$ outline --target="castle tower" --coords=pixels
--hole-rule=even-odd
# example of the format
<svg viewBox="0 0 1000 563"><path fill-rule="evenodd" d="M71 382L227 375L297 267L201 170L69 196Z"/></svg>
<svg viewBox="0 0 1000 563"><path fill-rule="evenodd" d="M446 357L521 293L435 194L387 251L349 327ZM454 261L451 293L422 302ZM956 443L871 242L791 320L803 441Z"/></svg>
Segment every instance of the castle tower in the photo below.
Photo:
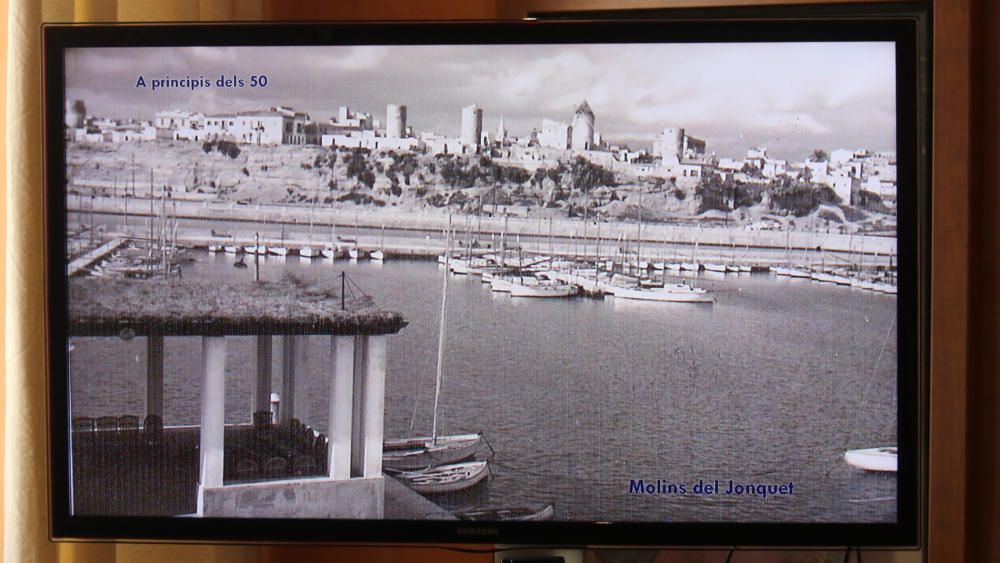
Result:
<svg viewBox="0 0 1000 563"><path fill-rule="evenodd" d="M501 116L498 126L496 138L496 141L502 144L506 142L507 132L503 116Z"/></svg>
<svg viewBox="0 0 1000 563"><path fill-rule="evenodd" d="M83 128L86 118L86 108L84 102L81 100L77 100L71 101L67 100L65 106L65 124L67 128Z"/></svg>
<svg viewBox="0 0 1000 563"><path fill-rule="evenodd" d="M478 145L482 135L482 122L483 110L475 104L463 107L462 114L460 141L464 144L469 145Z"/></svg>
<svg viewBox="0 0 1000 563"><path fill-rule="evenodd" d="M679 164L683 155L684 128L664 128L660 140L659 147L663 165L668 166Z"/></svg>
<svg viewBox="0 0 1000 563"><path fill-rule="evenodd" d="M575 111L572 123L572 137L571 148L574 150L590 150L594 148L594 131L595 117L593 111L585 99Z"/></svg>
<svg viewBox="0 0 1000 563"><path fill-rule="evenodd" d="M404 105L388 104L386 111L386 138L401 138L405 136L406 127L407 107Z"/></svg>

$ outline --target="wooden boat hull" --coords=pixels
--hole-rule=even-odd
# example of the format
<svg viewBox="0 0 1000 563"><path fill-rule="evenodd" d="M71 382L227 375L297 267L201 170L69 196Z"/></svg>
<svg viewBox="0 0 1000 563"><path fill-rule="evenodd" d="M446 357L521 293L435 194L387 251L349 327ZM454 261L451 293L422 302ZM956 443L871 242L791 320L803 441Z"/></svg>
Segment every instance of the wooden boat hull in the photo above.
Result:
<svg viewBox="0 0 1000 563"><path fill-rule="evenodd" d="M383 448L383 467L390 469L409 471L444 465L453 464L471 459L477 452L484 442L481 434L465 434L463 435L439 436L436 445L431 437L424 437L405 439L385 440Z"/></svg>
<svg viewBox="0 0 1000 563"><path fill-rule="evenodd" d="M713 303L715 299L706 291L689 288L685 290L679 290L671 287L650 289L639 289L623 288L615 287L613 294L617 298L636 300L666 302L703 303Z"/></svg>
<svg viewBox="0 0 1000 563"><path fill-rule="evenodd" d="M560 298L569 297L575 294L575 287L570 285L561 284L557 285L543 285L541 284L532 286L513 283L511 287L511 296L516 297L547 298Z"/></svg>
<svg viewBox="0 0 1000 563"><path fill-rule="evenodd" d="M511 281L498 278L494 278L490 283L491 287L491 291L496 292L501 292L510 293L513 285Z"/></svg>
<svg viewBox="0 0 1000 563"><path fill-rule="evenodd" d="M491 521L495 522L508 521L545 521L552 520L555 514L553 505L550 504L540 509L521 507L505 509L496 509L474 510L461 512L456 515L463 520L480 521Z"/></svg>
<svg viewBox="0 0 1000 563"><path fill-rule="evenodd" d="M439 466L427 470L402 472L395 475L402 483L416 492L423 494L438 494L454 492L464 490L472 487L489 477L490 473L487 461L478 461Z"/></svg>
<svg viewBox="0 0 1000 563"><path fill-rule="evenodd" d="M876 448L849 450L844 454L845 461L850 465L867 471L876 472L897 472L897 448L893 447Z"/></svg>

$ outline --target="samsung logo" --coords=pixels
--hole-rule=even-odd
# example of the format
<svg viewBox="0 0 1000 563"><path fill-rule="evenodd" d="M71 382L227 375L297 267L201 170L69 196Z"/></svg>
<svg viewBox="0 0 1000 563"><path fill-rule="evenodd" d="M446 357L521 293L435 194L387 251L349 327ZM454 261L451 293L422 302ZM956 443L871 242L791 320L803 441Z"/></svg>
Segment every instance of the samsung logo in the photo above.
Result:
<svg viewBox="0 0 1000 563"><path fill-rule="evenodd" d="M461 536L499 536L500 532L499 528L493 527L459 527L457 530L457 534Z"/></svg>

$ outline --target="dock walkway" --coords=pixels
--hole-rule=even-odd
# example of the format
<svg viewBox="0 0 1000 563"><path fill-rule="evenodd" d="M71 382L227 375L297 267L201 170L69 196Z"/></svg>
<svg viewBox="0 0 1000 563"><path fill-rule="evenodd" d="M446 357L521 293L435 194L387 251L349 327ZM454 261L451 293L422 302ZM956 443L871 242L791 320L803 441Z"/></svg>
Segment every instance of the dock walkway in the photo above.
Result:
<svg viewBox="0 0 1000 563"><path fill-rule="evenodd" d="M116 236L110 241L98 247L87 252L71 261L67 267L67 276L72 276L119 248L126 242L125 238Z"/></svg>

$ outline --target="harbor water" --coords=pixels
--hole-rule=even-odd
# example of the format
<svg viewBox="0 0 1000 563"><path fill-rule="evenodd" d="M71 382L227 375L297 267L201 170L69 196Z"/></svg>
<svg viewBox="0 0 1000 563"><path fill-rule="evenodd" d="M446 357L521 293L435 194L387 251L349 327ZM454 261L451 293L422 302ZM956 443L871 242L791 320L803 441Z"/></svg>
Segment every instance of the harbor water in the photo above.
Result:
<svg viewBox="0 0 1000 563"><path fill-rule="evenodd" d="M492 481L467 492L432 499L447 509L555 504L557 520L600 521L885 522L896 519L896 474L868 474L845 464L844 450L896 444L896 297L768 274L701 276L692 282L715 292L714 305L626 301L614 298L524 299L493 292L476 277L450 279L438 428L445 434L483 431L495 451ZM382 308L402 312L410 324L388 340L385 428L387 438L431 433L443 268L430 260L390 260L383 264L267 256L260 261L261 279L272 281L332 279L343 271ZM146 339L76 338L71 358L71 405L73 417L145 413ZM201 341L197 338L166 338L164 417L167 425L198 424L200 402ZM305 372L299 378L299 417L319 431L326 431L330 338L308 336ZM228 338L226 422L250 421L255 372L255 340L251 337ZM250 280L254 268L234 269L232 255L200 253L183 269L183 279ZM794 485L793 495L725 495L730 480L739 485ZM658 485L684 485L686 492L635 492L637 480ZM281 391L279 338L275 340L274 392ZM722 489L712 494L694 494L693 485L717 481Z"/></svg>

